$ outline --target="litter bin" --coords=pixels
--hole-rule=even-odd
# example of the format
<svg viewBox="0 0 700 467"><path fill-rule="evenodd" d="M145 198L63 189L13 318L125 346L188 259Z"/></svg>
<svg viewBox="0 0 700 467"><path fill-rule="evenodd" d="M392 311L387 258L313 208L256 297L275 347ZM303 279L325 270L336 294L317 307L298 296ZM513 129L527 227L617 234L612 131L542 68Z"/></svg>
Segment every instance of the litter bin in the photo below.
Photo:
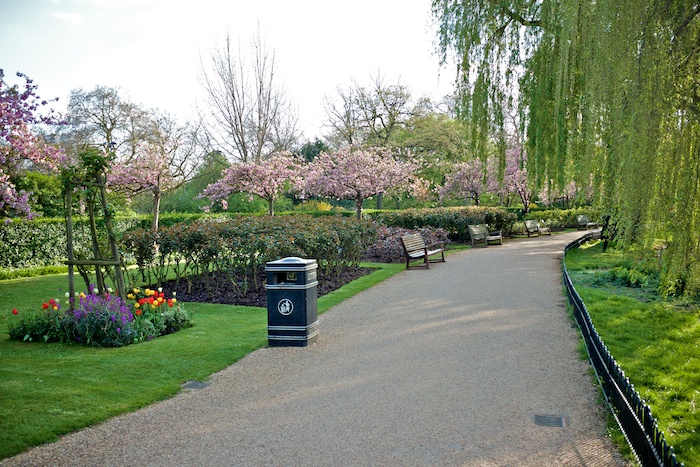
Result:
<svg viewBox="0 0 700 467"><path fill-rule="evenodd" d="M269 346L297 346L302 347L317 341L318 334L317 301L318 294L317 289L317 262L313 259L304 259L296 257L288 257L282 259L266 263L266 280L268 319L268 340Z"/></svg>

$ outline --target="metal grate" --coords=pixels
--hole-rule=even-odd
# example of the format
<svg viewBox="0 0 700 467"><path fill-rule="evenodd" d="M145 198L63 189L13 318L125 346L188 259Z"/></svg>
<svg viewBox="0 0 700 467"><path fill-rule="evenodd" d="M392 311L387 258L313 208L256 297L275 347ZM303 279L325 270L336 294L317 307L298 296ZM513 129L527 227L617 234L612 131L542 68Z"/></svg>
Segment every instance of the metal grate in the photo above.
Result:
<svg viewBox="0 0 700 467"><path fill-rule="evenodd" d="M205 388L209 386L209 383L206 383L194 380L195 381L189 381L183 384L182 388L186 389L190 389L197 390Z"/></svg>
<svg viewBox="0 0 700 467"><path fill-rule="evenodd" d="M564 427L564 417L560 415L549 415L535 414L535 424L539 426L550 427Z"/></svg>

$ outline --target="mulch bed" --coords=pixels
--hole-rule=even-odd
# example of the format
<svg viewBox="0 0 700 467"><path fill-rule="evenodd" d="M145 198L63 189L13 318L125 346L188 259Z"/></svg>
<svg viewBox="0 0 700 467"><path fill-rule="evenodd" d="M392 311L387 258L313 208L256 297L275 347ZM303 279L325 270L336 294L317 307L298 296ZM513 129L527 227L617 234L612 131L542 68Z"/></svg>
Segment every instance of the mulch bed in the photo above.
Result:
<svg viewBox="0 0 700 467"><path fill-rule="evenodd" d="M266 307L266 290L264 286L266 280L264 272L259 274L257 280L259 287L255 288L252 283L244 293L240 286L234 285L234 281L224 274L218 273L212 273L209 278L209 289L205 278L201 276L190 278L191 284L188 288L188 280L181 279L176 289L174 280L163 284L163 289L169 293L176 290L178 302L197 302L227 304L247 306ZM322 296L335 290L358 278L375 271L374 268L346 268L339 276L325 277L319 272L318 297Z"/></svg>

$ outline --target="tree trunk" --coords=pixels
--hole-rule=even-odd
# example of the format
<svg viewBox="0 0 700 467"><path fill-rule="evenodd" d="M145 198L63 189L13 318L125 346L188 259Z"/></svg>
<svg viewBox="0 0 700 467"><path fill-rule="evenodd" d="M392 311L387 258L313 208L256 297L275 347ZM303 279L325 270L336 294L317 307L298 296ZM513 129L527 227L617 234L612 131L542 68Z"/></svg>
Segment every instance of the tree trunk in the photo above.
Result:
<svg viewBox="0 0 700 467"><path fill-rule="evenodd" d="M379 210L383 209L383 193L379 193L377 196L377 209Z"/></svg>
<svg viewBox="0 0 700 467"><path fill-rule="evenodd" d="M362 218L362 209L363 199L359 198L356 198L356 215L358 220L361 220Z"/></svg>
<svg viewBox="0 0 700 467"><path fill-rule="evenodd" d="M154 194L153 216L152 225L152 229L154 233L157 233L159 225L159 211L161 200L161 196L160 191L156 191Z"/></svg>
<svg viewBox="0 0 700 467"><path fill-rule="evenodd" d="M268 213L270 216L274 216L274 201L273 199L269 199L268 202Z"/></svg>

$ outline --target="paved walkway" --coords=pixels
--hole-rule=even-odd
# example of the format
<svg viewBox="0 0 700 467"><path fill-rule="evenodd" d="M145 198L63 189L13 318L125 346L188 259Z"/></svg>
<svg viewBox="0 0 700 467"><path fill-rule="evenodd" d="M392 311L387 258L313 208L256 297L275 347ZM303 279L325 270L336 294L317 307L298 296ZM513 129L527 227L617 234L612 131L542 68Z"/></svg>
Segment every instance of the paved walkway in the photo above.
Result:
<svg viewBox="0 0 700 467"><path fill-rule="evenodd" d="M6 461L5 465L239 465L375 466L379 465L548 466L611 466L619 462L605 435L604 412L597 403L598 395L587 366L577 351L578 333L567 314L561 282L561 254L565 245L580 234L567 234L511 241L502 246L473 249L447 256L447 262L433 265L430 270L408 270L340 304L320 317L319 343L305 348L264 348L211 377L211 385L201 390L186 390L174 398L68 436L56 443L36 448Z"/></svg>

